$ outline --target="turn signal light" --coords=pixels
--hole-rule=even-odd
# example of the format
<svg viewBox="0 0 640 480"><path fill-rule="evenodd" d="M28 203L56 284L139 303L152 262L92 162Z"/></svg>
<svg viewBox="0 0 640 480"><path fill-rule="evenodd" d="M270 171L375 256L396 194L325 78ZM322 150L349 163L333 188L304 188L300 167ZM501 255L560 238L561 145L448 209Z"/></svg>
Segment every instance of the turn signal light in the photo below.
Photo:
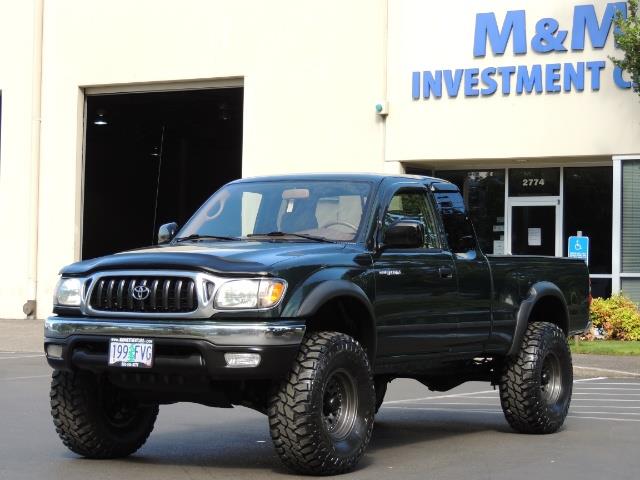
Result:
<svg viewBox="0 0 640 480"><path fill-rule="evenodd" d="M276 304L281 298L284 292L285 286L284 282L278 281L262 281L260 284L260 290L259 294L260 304L261 307L266 308L270 307Z"/></svg>

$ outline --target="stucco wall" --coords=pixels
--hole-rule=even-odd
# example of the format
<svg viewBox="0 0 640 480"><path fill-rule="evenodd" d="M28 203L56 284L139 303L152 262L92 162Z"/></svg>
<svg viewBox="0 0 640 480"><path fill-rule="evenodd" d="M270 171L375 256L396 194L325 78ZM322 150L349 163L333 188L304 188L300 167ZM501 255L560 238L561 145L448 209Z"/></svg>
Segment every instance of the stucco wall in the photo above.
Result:
<svg viewBox="0 0 640 480"><path fill-rule="evenodd" d="M612 77L613 66L607 56L621 56L621 51L614 49L613 30L609 35L605 49L594 49L587 34L584 51L571 51L574 5L594 4L598 20L602 19L608 2L600 0L591 2L546 0L427 2L420 0L398 0L389 3L389 64L388 68L390 113L387 122L387 143L386 160L391 161L452 159L466 162L470 159L505 159L521 157L569 157L640 153L640 99L629 90L623 90L614 85ZM587 74L584 91L516 95L513 78L510 95L503 95L500 89L491 96L466 97L464 93L464 78L457 98L451 98L444 92L441 98L412 99L412 72L522 65L547 64L595 61L606 61L599 91L591 91ZM526 54L513 54L513 37L503 55L495 55L488 45L485 57L474 57L474 33L477 13L495 12L498 27L502 27L506 12L512 10L526 10ZM552 18L558 21L560 30L568 31L564 42L567 52L552 51L544 54L534 51L531 42L536 32L536 23L542 18Z"/></svg>
<svg viewBox="0 0 640 480"><path fill-rule="evenodd" d="M46 3L44 23L43 108L40 208L38 287L39 316L47 313L58 268L78 258L81 230L81 189L83 88L103 85L240 78L244 85L243 176L282 172L383 169L382 124L373 107L384 94L384 67L386 4L381 0L322 1L318 2L242 0L134 1L61 0ZM0 317L12 311L6 297L0 299Z"/></svg>
<svg viewBox="0 0 640 480"><path fill-rule="evenodd" d="M0 0L0 91L2 95L2 130L0 150L0 221L3 227L3 233L0 240L0 317L22 318L22 306L28 295L27 278L29 224L28 220L29 186L31 176L32 94L32 82L34 9L32 1Z"/></svg>

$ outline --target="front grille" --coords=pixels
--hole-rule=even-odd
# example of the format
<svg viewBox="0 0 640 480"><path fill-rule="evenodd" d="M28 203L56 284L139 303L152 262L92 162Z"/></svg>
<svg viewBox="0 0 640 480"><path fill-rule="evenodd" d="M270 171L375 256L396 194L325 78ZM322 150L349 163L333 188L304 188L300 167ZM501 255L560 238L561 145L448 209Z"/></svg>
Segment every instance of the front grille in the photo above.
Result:
<svg viewBox="0 0 640 480"><path fill-rule="evenodd" d="M105 276L98 279L91 293L90 305L94 310L112 312L157 313L184 313L194 311L199 306L195 286L195 282L192 278L168 276L138 277Z"/></svg>

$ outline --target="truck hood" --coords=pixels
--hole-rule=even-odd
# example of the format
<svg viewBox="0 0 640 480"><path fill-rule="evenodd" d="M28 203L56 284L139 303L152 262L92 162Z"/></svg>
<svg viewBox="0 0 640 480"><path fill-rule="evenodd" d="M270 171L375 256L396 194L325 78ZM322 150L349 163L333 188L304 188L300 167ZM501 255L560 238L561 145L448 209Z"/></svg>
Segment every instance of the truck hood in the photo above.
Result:
<svg viewBox="0 0 640 480"><path fill-rule="evenodd" d="M312 255L324 255L339 252L345 248L346 244L334 244L309 242L271 241L233 241L231 242L222 242L190 243L152 247L129 251L74 263L62 269L61 274L71 276L80 276L106 270L141 269L195 270L226 274L266 274L275 264L294 257Z"/></svg>

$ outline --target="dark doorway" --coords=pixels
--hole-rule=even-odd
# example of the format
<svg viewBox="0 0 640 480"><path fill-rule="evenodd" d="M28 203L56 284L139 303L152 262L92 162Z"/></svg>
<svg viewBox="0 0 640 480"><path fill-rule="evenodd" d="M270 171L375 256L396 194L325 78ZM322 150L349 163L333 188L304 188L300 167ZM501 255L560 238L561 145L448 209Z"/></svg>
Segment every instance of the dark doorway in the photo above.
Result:
<svg viewBox="0 0 640 480"><path fill-rule="evenodd" d="M152 244L159 226L173 220L182 225L207 198L222 185L241 177L243 88L227 88L187 91L100 95L87 96L82 258L85 259Z"/></svg>
<svg viewBox="0 0 640 480"><path fill-rule="evenodd" d="M512 206L512 254L517 255L537 255L554 256L555 252L556 230L555 232L556 212L556 206Z"/></svg>

